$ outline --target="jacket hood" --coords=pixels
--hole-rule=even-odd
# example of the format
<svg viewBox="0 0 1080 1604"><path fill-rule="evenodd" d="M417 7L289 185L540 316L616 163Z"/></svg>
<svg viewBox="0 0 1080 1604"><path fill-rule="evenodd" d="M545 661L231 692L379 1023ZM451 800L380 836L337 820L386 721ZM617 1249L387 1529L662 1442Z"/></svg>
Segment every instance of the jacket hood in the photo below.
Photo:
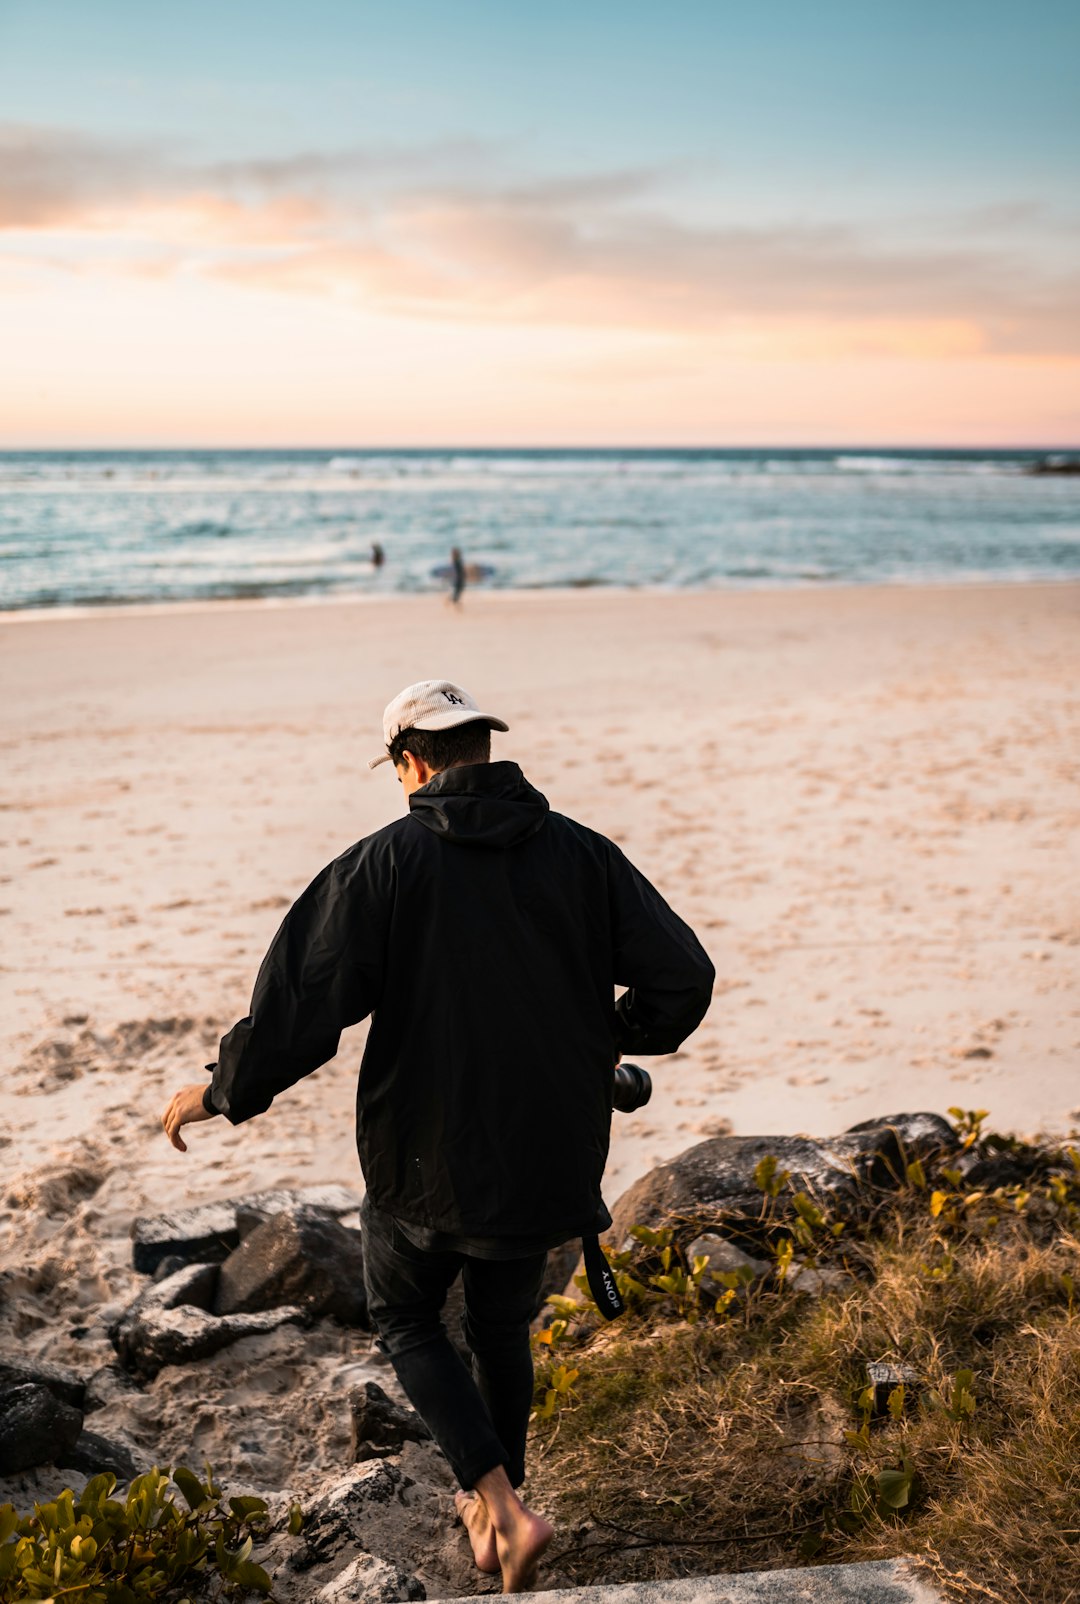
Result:
<svg viewBox="0 0 1080 1604"><path fill-rule="evenodd" d="M527 781L517 763L504 761L454 767L440 773L410 796L410 816L437 835L460 844L493 848L511 847L539 832L545 822L550 808L547 799Z"/></svg>

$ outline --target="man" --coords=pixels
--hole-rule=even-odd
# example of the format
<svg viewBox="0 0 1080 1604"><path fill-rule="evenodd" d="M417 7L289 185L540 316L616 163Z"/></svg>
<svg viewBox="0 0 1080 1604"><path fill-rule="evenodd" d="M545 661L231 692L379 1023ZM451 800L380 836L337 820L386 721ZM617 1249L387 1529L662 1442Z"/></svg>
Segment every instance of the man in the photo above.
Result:
<svg viewBox="0 0 1080 1604"><path fill-rule="evenodd" d="M547 1250L577 1237L592 1238L611 1223L599 1190L608 1148L614 1070L621 1053L671 1053L700 1022L710 1001L714 969L694 935L608 839L555 812L512 762L490 762L490 731L508 729L455 683L432 679L406 688L384 711L385 752L370 764L392 761L408 804L407 815L356 844L321 872L288 913L258 974L250 1011L223 1039L211 1082L177 1092L162 1116L165 1130L182 1151L181 1126L221 1113L235 1125L266 1110L275 1096L335 1055L342 1029L372 1015L357 1099L357 1140L367 1190L362 1211L368 1305L380 1344L462 1485L456 1500L480 1569L502 1575L504 1593L529 1588L553 1528L518 1500L534 1381L528 1330L539 1301ZM439 1319L448 1289L459 1272L464 1282L464 1336L474 1358L470 1375Z"/></svg>

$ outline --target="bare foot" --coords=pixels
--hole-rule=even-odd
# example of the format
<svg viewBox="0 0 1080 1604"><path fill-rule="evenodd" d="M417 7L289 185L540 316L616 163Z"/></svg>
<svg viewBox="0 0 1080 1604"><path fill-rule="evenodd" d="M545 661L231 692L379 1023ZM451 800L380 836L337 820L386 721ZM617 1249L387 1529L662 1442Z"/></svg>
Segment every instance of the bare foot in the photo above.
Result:
<svg viewBox="0 0 1080 1604"><path fill-rule="evenodd" d="M496 1532L496 1547L503 1580L503 1594L529 1591L535 1583L539 1561L554 1536L554 1527L546 1520L520 1505L520 1513L507 1528Z"/></svg>
<svg viewBox="0 0 1080 1604"><path fill-rule="evenodd" d="M474 1491L460 1491L455 1494L454 1502L459 1516L466 1528L477 1568L488 1574L497 1574L501 1568L497 1551L496 1536L489 1512L483 1498Z"/></svg>

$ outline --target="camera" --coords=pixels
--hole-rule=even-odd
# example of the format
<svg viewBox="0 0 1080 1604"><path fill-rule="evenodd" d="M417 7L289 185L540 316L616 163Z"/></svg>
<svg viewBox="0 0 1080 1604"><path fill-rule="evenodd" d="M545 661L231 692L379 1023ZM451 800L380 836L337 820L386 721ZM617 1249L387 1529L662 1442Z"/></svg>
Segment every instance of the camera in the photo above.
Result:
<svg viewBox="0 0 1080 1604"><path fill-rule="evenodd" d="M649 1101L652 1091L652 1084L650 1074L639 1066L627 1063L621 1063L616 1066L614 1074L613 1108L622 1112L632 1112L643 1106Z"/></svg>

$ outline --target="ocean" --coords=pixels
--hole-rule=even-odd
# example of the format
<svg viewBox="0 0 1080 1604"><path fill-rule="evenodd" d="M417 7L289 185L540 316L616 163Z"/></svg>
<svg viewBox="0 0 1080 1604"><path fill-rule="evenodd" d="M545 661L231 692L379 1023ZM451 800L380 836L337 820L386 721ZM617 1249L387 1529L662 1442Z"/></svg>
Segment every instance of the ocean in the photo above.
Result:
<svg viewBox="0 0 1080 1604"><path fill-rule="evenodd" d="M437 572L455 545L484 573L480 583L497 589L605 586L683 588L1075 579L1080 576L1080 477L1058 471L1068 459L1038 452L795 450L329 450L0 453L0 610L19 610L250 597L340 596L432 591L446 585ZM386 554L381 568L371 562L373 542Z"/></svg>

